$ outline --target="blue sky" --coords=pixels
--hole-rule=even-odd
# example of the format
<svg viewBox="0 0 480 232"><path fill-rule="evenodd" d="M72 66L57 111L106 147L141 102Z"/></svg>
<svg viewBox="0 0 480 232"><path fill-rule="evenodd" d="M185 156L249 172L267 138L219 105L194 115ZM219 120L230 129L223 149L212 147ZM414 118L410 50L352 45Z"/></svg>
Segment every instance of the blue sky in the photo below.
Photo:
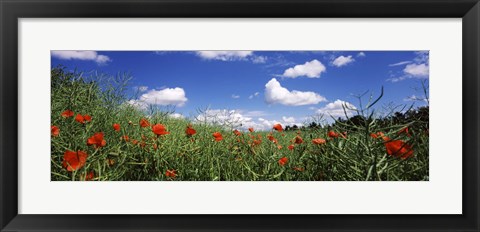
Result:
<svg viewBox="0 0 480 232"><path fill-rule="evenodd" d="M421 88L421 82L425 80L428 86L429 70L429 51L155 51L52 51L51 67L62 64L71 70L75 69L86 72L95 70L99 72L113 75L120 72L130 72L134 78L129 93L132 99L127 102L141 108L149 104L175 106L176 117L197 117L197 109L209 108L207 115L216 116L217 120L234 120L245 129L251 126L260 129L268 129L275 123L302 125L311 115L325 114L327 118L344 116L342 104L354 108L360 108L359 102L355 95L370 91L363 99L363 104L367 103L369 94L378 95L382 86L384 87L384 96L376 106L378 113L388 104L421 106L426 104Z"/></svg>

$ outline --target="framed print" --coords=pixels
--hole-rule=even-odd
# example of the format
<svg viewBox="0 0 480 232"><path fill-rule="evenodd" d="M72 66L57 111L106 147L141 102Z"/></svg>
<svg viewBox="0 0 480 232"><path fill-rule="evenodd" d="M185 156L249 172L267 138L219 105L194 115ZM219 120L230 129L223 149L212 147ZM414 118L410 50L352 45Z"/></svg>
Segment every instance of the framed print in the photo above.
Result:
<svg viewBox="0 0 480 232"><path fill-rule="evenodd" d="M140 231L229 230L254 231L268 230L357 231L381 230L390 231L476 231L480 229L478 210L479 163L478 154L479 2L474 0L452 2L439 0L395 1L262 1L258 2L214 1L39 1L1 1L1 141L1 231L38 231L61 230L90 231L115 230Z"/></svg>

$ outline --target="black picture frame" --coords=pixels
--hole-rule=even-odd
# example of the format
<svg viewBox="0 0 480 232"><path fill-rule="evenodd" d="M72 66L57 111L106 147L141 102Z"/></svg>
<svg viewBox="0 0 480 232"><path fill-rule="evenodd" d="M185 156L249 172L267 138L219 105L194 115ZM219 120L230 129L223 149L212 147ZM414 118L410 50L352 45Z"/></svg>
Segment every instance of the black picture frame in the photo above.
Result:
<svg viewBox="0 0 480 232"><path fill-rule="evenodd" d="M1 17L0 96L0 150L0 231L439 231L480 231L479 212L479 179L480 175L479 154L479 112L480 20L480 5L478 0L288 0L243 0L144 0L140 1L130 0L109 1L105 0L0 0L0 13ZM462 188L463 196L463 214L459 215L93 215L32 215L18 214L18 115L18 18L61 18L102 18L187 17L292 18L296 17L309 18L322 18L326 17L343 18L365 17L372 18L462 18L463 75L462 79L463 133L462 152L463 158Z"/></svg>

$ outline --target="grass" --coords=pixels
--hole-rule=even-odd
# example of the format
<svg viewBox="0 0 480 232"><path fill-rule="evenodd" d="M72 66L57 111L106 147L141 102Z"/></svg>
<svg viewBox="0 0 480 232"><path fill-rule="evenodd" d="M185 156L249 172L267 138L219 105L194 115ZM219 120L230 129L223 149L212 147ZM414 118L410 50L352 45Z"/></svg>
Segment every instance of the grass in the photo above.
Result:
<svg viewBox="0 0 480 232"><path fill-rule="evenodd" d="M211 181L351 181L359 180L412 181L429 180L428 135L422 127L416 125L428 123L414 120L401 123L385 120L381 123L370 115L366 121L359 125L352 125L346 122L337 121L332 127L317 127L279 132L275 131L254 132L242 131L242 135L238 136L233 133L231 128L200 122L170 117L169 112L153 108L147 113L125 103L124 91L128 86L129 75L119 75L115 77L83 77L81 73L70 73L61 68L53 68L52 73L52 101L51 124L60 128L59 136L51 136L51 181L75 181L89 179L99 181L180 181L184 180ZM380 138L372 138L369 134L381 131L393 140L402 140L413 146L414 153L412 157L404 159L387 154L384 141ZM87 152L88 156L84 165L76 170L70 172L63 166L64 154L67 150ZM164 124L169 134L158 136L154 134L151 127L140 127L139 122L143 117L152 124ZM87 145L87 140L97 132L103 132L106 146L98 148ZM81 124L74 119L77 114L90 115L93 120ZM327 136L328 131L347 132L347 137L330 138ZM185 129L190 123L197 132L192 136L186 136ZM60 114L68 109L76 114L72 117L64 118ZM224 138L220 141L214 141L213 132L220 132ZM311 142L316 138L323 138L327 143L318 145ZM408 125L410 135L397 132ZM297 145L293 142L298 135L304 142ZM280 165L279 160L285 156L288 160L285 165ZM121 125L120 131L115 131L112 126L116 123ZM274 143L267 138L270 133L278 142ZM254 145L253 140L262 140L260 144ZM167 170L174 171L175 175L167 175ZM129 142L121 138L125 135L129 136ZM287 149L290 144L294 144L294 149Z"/></svg>

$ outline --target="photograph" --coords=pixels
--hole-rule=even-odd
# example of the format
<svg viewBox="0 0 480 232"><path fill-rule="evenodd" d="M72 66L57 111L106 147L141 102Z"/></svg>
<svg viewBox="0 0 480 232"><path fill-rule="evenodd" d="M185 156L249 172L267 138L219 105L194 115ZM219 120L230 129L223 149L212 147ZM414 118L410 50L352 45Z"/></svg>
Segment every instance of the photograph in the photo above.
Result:
<svg viewBox="0 0 480 232"><path fill-rule="evenodd" d="M429 181L429 50L327 50L323 51L279 50L200 50L170 51L50 50L51 90L51 141L50 181Z"/></svg>

